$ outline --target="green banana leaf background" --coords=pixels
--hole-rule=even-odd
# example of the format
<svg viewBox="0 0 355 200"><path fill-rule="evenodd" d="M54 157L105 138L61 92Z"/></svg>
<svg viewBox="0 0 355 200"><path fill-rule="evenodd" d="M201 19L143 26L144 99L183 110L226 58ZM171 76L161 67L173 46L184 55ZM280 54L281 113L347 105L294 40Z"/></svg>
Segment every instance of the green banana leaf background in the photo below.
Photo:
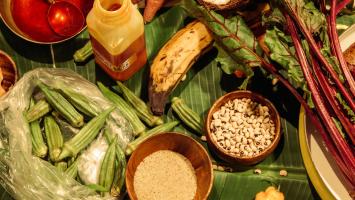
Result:
<svg viewBox="0 0 355 200"><path fill-rule="evenodd" d="M214 171L214 183L209 199L216 200L253 199L256 193L265 189L272 184L276 185L285 195L286 199L319 199L319 198L310 181L304 168L298 140L298 125L299 105L286 89L279 86L275 87L257 70L248 89L259 93L271 100L277 108L282 118L282 138L275 152L262 162L255 166L247 167L236 167L232 172ZM17 65L20 76L34 68L45 67L69 68L75 71L92 82L101 81L108 85L115 85L114 81L101 70L92 57L85 63L75 63L72 58L75 51L83 46L90 39L86 30L76 38L69 41L51 46L47 45L39 45L27 42L15 35L1 22L0 27L0 48L11 56ZM178 96L185 100L190 107L204 117L215 100L227 92L236 90L241 82L233 76L224 74L215 61L217 51L213 49L208 53L202 56L187 74L187 78L177 87L170 97ZM138 95L147 100L147 85L149 67L158 51L170 37L189 21L185 12L179 6L162 10L154 21L145 26L145 30L148 59L148 64L125 83ZM168 103L166 110L167 121L175 118ZM175 131L192 134L181 124ZM0 189L1 199L11 199L10 195ZM286 177L281 177L278 172L283 169L289 173ZM254 170L258 168L263 172L259 175L254 174ZM212 154L215 163L224 164ZM53 54L52 58L51 47Z"/></svg>

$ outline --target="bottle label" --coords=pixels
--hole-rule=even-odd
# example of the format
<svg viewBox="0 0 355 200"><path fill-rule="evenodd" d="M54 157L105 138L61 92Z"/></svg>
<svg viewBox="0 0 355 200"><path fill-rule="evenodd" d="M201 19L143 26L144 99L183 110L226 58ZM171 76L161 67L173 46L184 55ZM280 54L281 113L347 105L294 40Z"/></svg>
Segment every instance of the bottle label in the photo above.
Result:
<svg viewBox="0 0 355 200"><path fill-rule="evenodd" d="M116 65L107 60L98 50L97 52L94 48L94 53L96 58L94 59L96 59L98 63L102 63L107 67L111 69L113 71L117 72L121 72L129 68L137 59L137 54L134 54L126 60L121 64L120 65Z"/></svg>
<svg viewBox="0 0 355 200"><path fill-rule="evenodd" d="M124 50L121 54L115 55L110 54L95 38L91 37L91 41L96 61L98 64L109 69L114 72L122 72L126 70L132 66L138 59L137 53L143 51L141 50L145 51L145 48L144 35L135 40L125 51Z"/></svg>

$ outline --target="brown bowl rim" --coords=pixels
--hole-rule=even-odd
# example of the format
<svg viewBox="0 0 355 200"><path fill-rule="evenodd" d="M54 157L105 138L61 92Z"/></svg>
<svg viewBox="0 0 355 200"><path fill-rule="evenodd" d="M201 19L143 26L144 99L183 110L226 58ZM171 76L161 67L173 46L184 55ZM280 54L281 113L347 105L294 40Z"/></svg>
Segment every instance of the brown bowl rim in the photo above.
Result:
<svg viewBox="0 0 355 200"><path fill-rule="evenodd" d="M212 189L213 183L214 181L213 168L211 159L206 149L201 144L191 137L185 134L177 132L171 131L173 132L163 132L155 135L147 139L139 145L136 149L136 150L142 146L146 143L151 140L153 140L160 135L164 134L171 135L178 135L186 138L193 141L193 143L197 145L204 153L207 157L209 161L210 170L211 178L211 182L205 196L201 199L205 200L207 199ZM130 158L134 157L136 151L133 151L133 152L128 161L126 169L125 178L125 183L127 183L127 179L128 179L127 175L128 173L127 172L129 168L130 162L134 162L130 160L132 159ZM132 189L134 190L134 188L131 188L129 190L126 184L127 192L128 194L131 199L133 199L130 192L131 192Z"/></svg>
<svg viewBox="0 0 355 200"><path fill-rule="evenodd" d="M10 55L9 55L5 52L2 50L0 50L0 54L3 55L10 61L15 72L15 83L14 81L13 86L18 80L18 72L16 64L13 59L12 59Z"/></svg>
<svg viewBox="0 0 355 200"><path fill-rule="evenodd" d="M249 165L251 164L255 164L263 160L267 156L271 154L276 148L280 140L282 132L281 131L281 123L280 116L276 108L271 101L259 94L248 90L238 90L231 92L227 93L222 96L215 101L209 110L206 118L205 123L206 138L209 145L213 145L213 146L218 152L215 153L223 160L228 162L233 161L233 163ZM212 111L216 108L218 104L228 97L240 93L246 93L256 97L257 100L261 100L265 102L258 101L258 103L262 103L262 105L271 108L275 113L275 119L274 123L278 126L274 129L278 131L275 134L275 138L271 144L261 153L255 156L251 156L239 157L228 153L223 149L217 145L215 141L212 138L210 128L210 123L213 115ZM225 156L229 159L226 159L219 155L220 154ZM246 161L250 162L244 163ZM263 104L266 103L266 105Z"/></svg>

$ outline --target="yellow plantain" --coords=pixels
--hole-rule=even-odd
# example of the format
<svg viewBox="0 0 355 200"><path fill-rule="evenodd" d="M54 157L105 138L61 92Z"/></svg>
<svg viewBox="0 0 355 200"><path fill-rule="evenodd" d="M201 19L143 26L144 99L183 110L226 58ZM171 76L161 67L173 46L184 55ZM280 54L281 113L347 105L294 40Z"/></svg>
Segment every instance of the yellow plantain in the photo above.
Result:
<svg viewBox="0 0 355 200"><path fill-rule="evenodd" d="M155 58L150 69L149 92L149 96L152 112L157 115L163 115L165 105L167 98L171 92L177 85L197 59L210 48L213 40L212 36L205 25L198 21L193 21L184 28L180 30L164 45Z"/></svg>

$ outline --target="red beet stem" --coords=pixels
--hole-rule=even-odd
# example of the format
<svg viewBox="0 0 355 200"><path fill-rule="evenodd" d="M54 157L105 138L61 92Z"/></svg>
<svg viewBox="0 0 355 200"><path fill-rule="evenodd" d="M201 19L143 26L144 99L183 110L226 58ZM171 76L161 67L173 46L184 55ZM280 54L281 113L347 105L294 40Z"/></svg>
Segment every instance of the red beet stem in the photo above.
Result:
<svg viewBox="0 0 355 200"><path fill-rule="evenodd" d="M288 12L300 29L309 44L310 48L315 54L316 56L329 73L331 75L332 79L349 106L352 110L355 110L355 102L353 97L346 89L340 80L337 74L333 68L330 64L321 53L317 46L317 45L312 35L307 29L305 25L299 18L299 17L295 11L293 10L291 5L286 5L289 9L290 7L289 12Z"/></svg>
<svg viewBox="0 0 355 200"><path fill-rule="evenodd" d="M339 40L336 28L336 6L337 0L331 0L330 19L330 23L328 23L328 29L330 29L331 34L332 38L331 39L332 43L334 46L336 55L339 61L342 70L349 86L351 92L354 97L355 97L355 82L353 77L350 71L344 58L343 53L341 49Z"/></svg>
<svg viewBox="0 0 355 200"><path fill-rule="evenodd" d="M336 99L332 89L327 79L322 72L320 67L312 55L312 68L316 77L318 80L319 84L323 91L323 93L326 97L330 105L336 116L337 116L343 127L348 134L353 144L355 144L355 129L348 118L344 115L340 106Z"/></svg>
<svg viewBox="0 0 355 200"><path fill-rule="evenodd" d="M337 15L345 6L351 2L351 0L341 0L343 1L339 1L341 2L337 4L335 8L335 14Z"/></svg>
<svg viewBox="0 0 355 200"><path fill-rule="evenodd" d="M353 153L350 147L345 140L341 135L329 113L326 108L325 104L319 91L317 87L317 84L309 67L307 59L302 47L300 40L298 36L296 28L294 24L289 15L285 15L289 30L296 50L296 54L308 86L312 94L312 98L314 102L316 108L320 116L323 121L325 126L343 158L344 162L348 164L348 167L351 172L355 171L355 161Z"/></svg>
<svg viewBox="0 0 355 200"><path fill-rule="evenodd" d="M321 122L318 117L302 97L292 85L278 73L275 67L269 63L264 60L262 60L263 65L266 70L267 70L277 78L294 96L300 103L304 108L308 117L310 118L311 122L315 127L322 138L323 139L328 151L330 152L337 164L340 169L344 175L347 181L351 183L353 186L355 183L354 174L350 172L349 171L348 167L345 165L343 160L339 155L338 149L336 148L335 147L333 142L330 138L328 134L325 130Z"/></svg>

